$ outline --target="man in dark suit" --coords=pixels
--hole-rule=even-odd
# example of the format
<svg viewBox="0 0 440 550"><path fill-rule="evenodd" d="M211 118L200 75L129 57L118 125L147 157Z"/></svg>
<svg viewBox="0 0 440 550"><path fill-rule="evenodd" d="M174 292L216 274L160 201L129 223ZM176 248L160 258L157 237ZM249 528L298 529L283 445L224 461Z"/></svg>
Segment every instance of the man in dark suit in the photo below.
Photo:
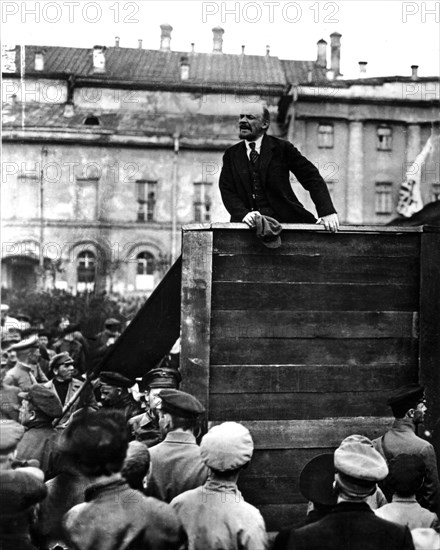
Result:
<svg viewBox="0 0 440 550"><path fill-rule="evenodd" d="M396 550L413 550L414 547L410 531L407 526L403 526L378 518L365 501L375 490L377 481L384 479L389 472L385 459L374 449L370 440L360 435L354 435L346 438L335 452L334 458L335 474L335 489L337 493L338 503L331 512L321 520L292 531L286 545L286 550L375 550L379 549Z"/></svg>
<svg viewBox="0 0 440 550"><path fill-rule="evenodd" d="M223 166L219 183L223 202L231 217L231 222L243 222L251 227L255 226L258 213L272 217L282 223L317 223L315 216L304 208L293 191L290 182L290 171L294 174L303 187L309 192L316 207L319 218L317 222L324 225L326 229L336 233L339 227L338 217L325 182L316 167L297 150L292 144L287 141L266 135L270 122L269 110L260 103L248 103L239 117L239 136L243 141L227 149L223 158Z"/></svg>

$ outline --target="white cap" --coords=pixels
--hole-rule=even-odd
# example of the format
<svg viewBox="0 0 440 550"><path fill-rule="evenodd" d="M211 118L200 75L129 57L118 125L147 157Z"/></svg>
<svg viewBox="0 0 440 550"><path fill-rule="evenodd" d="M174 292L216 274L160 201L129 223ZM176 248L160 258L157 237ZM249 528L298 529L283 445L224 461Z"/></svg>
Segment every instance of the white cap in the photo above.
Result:
<svg viewBox="0 0 440 550"><path fill-rule="evenodd" d="M200 449L202 458L208 467L221 472L234 470L244 465L249 462L252 456L254 447L252 438L249 430L239 423L233 422L225 422L210 429L206 435L202 438Z"/></svg>
<svg viewBox="0 0 440 550"><path fill-rule="evenodd" d="M415 550L440 550L440 534L436 532L433 528L416 528L410 531L413 539Z"/></svg>

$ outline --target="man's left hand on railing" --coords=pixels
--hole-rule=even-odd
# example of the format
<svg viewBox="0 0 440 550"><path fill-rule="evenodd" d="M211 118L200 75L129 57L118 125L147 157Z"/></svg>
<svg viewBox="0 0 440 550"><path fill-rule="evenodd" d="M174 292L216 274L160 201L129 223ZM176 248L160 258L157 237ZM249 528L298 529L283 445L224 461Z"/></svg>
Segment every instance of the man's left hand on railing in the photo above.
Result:
<svg viewBox="0 0 440 550"><path fill-rule="evenodd" d="M338 215L336 213L325 216L319 218L316 223L324 225L325 229L330 232L335 233L338 231L339 227L339 222Z"/></svg>

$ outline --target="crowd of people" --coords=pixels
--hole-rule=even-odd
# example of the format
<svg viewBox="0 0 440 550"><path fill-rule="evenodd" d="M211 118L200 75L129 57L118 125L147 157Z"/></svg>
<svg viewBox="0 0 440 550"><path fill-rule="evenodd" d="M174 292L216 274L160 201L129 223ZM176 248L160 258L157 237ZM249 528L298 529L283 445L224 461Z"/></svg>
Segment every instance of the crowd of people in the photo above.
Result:
<svg viewBox="0 0 440 550"><path fill-rule="evenodd" d="M252 433L238 421L215 425L203 434L205 408L196 397L180 390L181 375L178 366L169 358L136 381L116 372L96 371L90 376L90 346L77 328L64 320L61 332L53 339L42 329L27 327L20 331L2 334L0 453L0 549L5 550L132 550L151 549L230 550L365 549L440 549L440 490L435 448L416 433L426 411L423 388L415 383L396 390L388 401L395 420L390 430L374 441L356 433L345 438L334 452L318 455L305 465L298 480L301 493L309 504L301 525L287 526L278 533L268 533L259 508L245 500L237 485L241 473L251 463L254 449ZM94 338L94 358L101 356L121 335L117 319L107 319L104 330Z"/></svg>

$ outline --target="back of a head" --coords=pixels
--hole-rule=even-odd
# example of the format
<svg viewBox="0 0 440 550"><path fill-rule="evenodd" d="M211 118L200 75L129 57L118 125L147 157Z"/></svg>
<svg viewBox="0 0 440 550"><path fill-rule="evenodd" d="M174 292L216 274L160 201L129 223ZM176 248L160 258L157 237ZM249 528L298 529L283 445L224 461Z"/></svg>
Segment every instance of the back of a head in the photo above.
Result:
<svg viewBox="0 0 440 550"><path fill-rule="evenodd" d="M150 461L150 456L148 448L145 444L137 441L131 441L128 447L127 454L125 458L121 472L131 488L142 491L143 487L143 480L148 473Z"/></svg>
<svg viewBox="0 0 440 550"><path fill-rule="evenodd" d="M72 462L76 464L82 473L89 476L97 476L107 475L120 471L127 451L128 443L128 433L124 415L118 411L110 411L100 410L78 414L67 427L63 435L61 443L61 450Z"/></svg>
<svg viewBox="0 0 440 550"><path fill-rule="evenodd" d="M389 464L389 471L388 482L395 493L403 497L408 497L414 495L422 485L426 472L426 468L422 459L418 455L401 454L391 460Z"/></svg>

